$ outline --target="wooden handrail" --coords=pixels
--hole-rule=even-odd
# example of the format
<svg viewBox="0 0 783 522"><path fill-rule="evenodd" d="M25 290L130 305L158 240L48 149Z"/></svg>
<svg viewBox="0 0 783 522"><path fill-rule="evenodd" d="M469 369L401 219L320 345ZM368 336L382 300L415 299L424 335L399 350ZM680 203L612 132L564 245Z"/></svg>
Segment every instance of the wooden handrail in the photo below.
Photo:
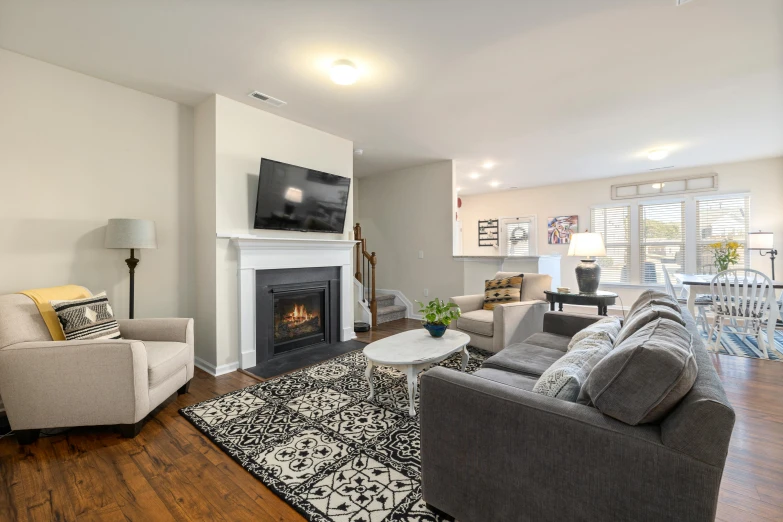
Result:
<svg viewBox="0 0 783 522"><path fill-rule="evenodd" d="M363 260L367 260L370 272L369 276L370 290L370 308L372 316L372 328L377 327L377 312L376 289L376 270L377 258L376 253L367 251L366 239L362 237L362 232L360 224L356 223L354 227L354 239L358 241L356 248L355 277L359 282L363 284L363 289L367 286L367 282L363 281L367 274L362 272L363 264ZM365 299L366 291L363 295L363 299Z"/></svg>

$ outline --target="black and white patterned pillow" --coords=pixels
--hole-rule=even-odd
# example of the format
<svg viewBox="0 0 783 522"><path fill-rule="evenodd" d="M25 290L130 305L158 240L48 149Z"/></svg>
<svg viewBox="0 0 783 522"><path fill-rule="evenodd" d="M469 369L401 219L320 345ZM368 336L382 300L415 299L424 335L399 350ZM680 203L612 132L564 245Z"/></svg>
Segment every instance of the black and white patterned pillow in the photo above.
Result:
<svg viewBox="0 0 783 522"><path fill-rule="evenodd" d="M57 315L66 340L111 339L121 339L120 330L105 292L102 292L91 297L82 299L66 301L51 301L50 303Z"/></svg>

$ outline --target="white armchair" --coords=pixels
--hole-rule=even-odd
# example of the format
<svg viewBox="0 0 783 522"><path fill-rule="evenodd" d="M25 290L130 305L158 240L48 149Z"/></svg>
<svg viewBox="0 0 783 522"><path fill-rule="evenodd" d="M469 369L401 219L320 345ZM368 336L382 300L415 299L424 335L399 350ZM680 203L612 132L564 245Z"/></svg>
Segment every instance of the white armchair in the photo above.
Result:
<svg viewBox="0 0 783 522"><path fill-rule="evenodd" d="M131 438L139 432L147 415L173 393L186 393L194 372L193 333L193 320L185 318L118 320L123 339L112 340L53 341L34 301L22 294L0 295L0 391L10 424L20 443L33 442L41 429L93 425L118 425L121 434Z"/></svg>
<svg viewBox="0 0 783 522"><path fill-rule="evenodd" d="M496 305L494 310L483 310L484 294L451 297L450 301L456 303L462 311L462 315L458 320L451 323L450 328L466 333L471 339L470 345L497 353L507 346L524 340L534 333L542 332L544 315L548 309L544 291L551 289L551 276L543 274L524 274L520 302ZM516 276L519 272L497 272L496 278Z"/></svg>

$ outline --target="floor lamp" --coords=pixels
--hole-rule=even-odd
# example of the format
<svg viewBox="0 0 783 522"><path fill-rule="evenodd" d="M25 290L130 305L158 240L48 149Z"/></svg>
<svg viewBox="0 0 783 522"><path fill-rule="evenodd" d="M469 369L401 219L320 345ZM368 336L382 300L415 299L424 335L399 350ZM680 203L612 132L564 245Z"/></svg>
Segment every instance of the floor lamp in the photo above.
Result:
<svg viewBox="0 0 783 522"><path fill-rule="evenodd" d="M130 285L129 318L134 319L134 281L135 269L140 260L135 257L135 249L157 249L155 222L150 220L134 219L110 219L107 226L105 241L105 247L115 249L130 249L130 257L125 260L128 266L130 275Z"/></svg>
<svg viewBox="0 0 783 522"><path fill-rule="evenodd" d="M778 252L773 246L773 232L753 232L749 234L748 246L748 250L758 250L762 256L769 254L770 256L772 266L771 279L775 280L775 267L774 262Z"/></svg>

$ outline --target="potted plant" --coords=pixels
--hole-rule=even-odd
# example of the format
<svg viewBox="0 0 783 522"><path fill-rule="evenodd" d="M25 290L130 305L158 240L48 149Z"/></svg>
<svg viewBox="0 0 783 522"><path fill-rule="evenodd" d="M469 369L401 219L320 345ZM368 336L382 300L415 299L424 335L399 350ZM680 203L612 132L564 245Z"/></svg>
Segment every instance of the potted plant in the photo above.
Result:
<svg viewBox="0 0 783 522"><path fill-rule="evenodd" d="M437 298L432 300L426 305L418 301L416 301L420 306L419 312L423 317L422 325L427 329L432 337L438 338L443 336L450 323L460 317L461 311L456 303L445 303Z"/></svg>
<svg viewBox="0 0 783 522"><path fill-rule="evenodd" d="M709 249L712 251L715 265L719 272L725 271L739 262L740 258L738 251L740 247L739 243L735 241L727 240L714 243L709 245Z"/></svg>

